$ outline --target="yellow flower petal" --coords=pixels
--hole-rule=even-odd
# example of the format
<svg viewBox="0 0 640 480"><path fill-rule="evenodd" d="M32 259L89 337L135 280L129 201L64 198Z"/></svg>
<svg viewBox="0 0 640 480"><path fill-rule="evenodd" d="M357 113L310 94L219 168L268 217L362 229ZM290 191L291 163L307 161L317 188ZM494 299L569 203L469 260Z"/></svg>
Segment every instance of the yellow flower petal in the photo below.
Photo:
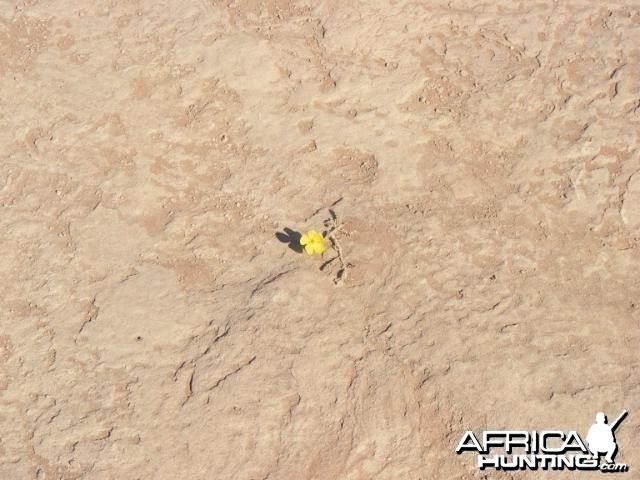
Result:
<svg viewBox="0 0 640 480"><path fill-rule="evenodd" d="M323 243L315 243L314 246L315 252L319 254L321 254L325 251L325 247Z"/></svg>
<svg viewBox="0 0 640 480"><path fill-rule="evenodd" d="M304 248L306 253L310 255L312 255L314 252L314 247L312 243L309 243L304 246Z"/></svg>
<svg viewBox="0 0 640 480"><path fill-rule="evenodd" d="M302 235L300 239L300 244L303 245L307 245L310 241L310 240L309 236L305 234L306 235Z"/></svg>

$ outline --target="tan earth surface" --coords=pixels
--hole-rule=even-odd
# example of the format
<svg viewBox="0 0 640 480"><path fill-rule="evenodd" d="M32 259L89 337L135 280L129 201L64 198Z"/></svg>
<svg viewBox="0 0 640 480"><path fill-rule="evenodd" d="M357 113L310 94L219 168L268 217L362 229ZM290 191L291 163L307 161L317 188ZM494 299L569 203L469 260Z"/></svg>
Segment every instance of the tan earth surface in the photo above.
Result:
<svg viewBox="0 0 640 480"><path fill-rule="evenodd" d="M599 410L613 418L625 407L631 413L618 429L619 460L631 470L608 478L640 479L640 159L640 1L331 1L1 0L0 13L0 479L145 479L284 480L579 479L602 478L602 472L478 472L473 454L454 454L465 429L576 429L583 437ZM324 230L331 206L342 227L334 232L347 269L341 272L335 252L329 239L324 257L306 255L286 243L308 229Z"/></svg>

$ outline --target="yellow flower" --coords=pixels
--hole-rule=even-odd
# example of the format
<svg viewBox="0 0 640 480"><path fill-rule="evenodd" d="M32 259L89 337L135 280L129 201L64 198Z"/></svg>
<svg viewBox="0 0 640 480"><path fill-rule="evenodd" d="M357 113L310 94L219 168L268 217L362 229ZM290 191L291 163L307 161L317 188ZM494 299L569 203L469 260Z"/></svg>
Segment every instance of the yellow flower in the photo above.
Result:
<svg viewBox="0 0 640 480"><path fill-rule="evenodd" d="M324 238L321 234L314 230L309 230L306 234L302 235L300 239L300 243L304 248L307 254L311 255L315 253L321 254L325 251Z"/></svg>

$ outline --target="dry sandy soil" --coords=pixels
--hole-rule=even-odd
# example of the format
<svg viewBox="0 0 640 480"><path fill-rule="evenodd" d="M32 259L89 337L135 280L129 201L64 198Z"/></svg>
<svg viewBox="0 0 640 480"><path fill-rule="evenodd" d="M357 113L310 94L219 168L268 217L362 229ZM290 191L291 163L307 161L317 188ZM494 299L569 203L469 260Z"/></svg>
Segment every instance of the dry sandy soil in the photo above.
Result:
<svg viewBox="0 0 640 480"><path fill-rule="evenodd" d="M619 461L628 463L631 471L615 478L640 478L640 441L640 234L640 1L312 1L1 0L0 15L0 479L414 480L504 478L602 479L602 473L523 472L510 475L476 469L474 455L453 452L465 429L577 429L583 436L600 409L612 417L625 407L631 413L618 429ZM331 204L342 226L336 234L349 267L338 283L338 259L319 269L335 252L308 257L286 241L309 228L322 229Z"/></svg>

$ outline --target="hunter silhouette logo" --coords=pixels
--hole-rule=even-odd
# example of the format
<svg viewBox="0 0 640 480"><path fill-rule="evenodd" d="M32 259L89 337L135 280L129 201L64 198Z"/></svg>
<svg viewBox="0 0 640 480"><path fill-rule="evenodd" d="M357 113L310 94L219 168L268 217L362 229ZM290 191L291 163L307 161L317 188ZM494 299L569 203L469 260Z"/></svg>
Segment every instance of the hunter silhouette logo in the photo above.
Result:
<svg viewBox="0 0 640 480"><path fill-rule="evenodd" d="M599 470L603 472L626 472L630 469L626 463L613 463L618 447L614 432L627 415L627 410L623 410L612 424L608 424L606 415L602 412L596 414L594 423L590 428L586 437L586 444L575 430L567 432L556 430L533 431L517 430L484 430L479 438L471 431L465 431L456 449L457 455L469 451L475 451L477 455L477 467L481 470L492 468L498 470L585 470ZM600 455L604 455L605 462L600 463ZM493 449L498 449L500 453L491 454ZM520 453L511 453L517 449Z"/></svg>
<svg viewBox="0 0 640 480"><path fill-rule="evenodd" d="M617 444L613 432L627 414L627 410L623 410L616 420L610 425L607 424L606 415L602 412L597 413L595 422L589 430L586 439L590 451L597 460L602 452L606 454L605 459L607 463L611 464L617 451Z"/></svg>

